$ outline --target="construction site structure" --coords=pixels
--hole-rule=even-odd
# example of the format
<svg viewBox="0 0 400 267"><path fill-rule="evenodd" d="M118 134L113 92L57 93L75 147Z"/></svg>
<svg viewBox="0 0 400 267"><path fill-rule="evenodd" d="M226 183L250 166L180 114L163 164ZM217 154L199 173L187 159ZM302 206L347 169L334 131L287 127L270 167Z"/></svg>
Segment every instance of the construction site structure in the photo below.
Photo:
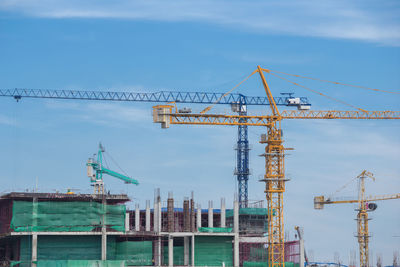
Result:
<svg viewBox="0 0 400 267"><path fill-rule="evenodd" d="M388 195L374 196L366 197L365 192L365 179L368 178L375 179L372 173L364 170L356 177L359 181L358 192L358 200L336 200L332 198L327 198L327 199L323 196L316 196L314 199L314 209L323 209L325 204L337 204L358 203L357 214L357 236L359 247L360 267L369 267L369 242L370 234L368 228L368 221L370 220L368 217L368 212L375 211L378 205L372 202L393 199L400 199L400 193L396 194Z"/></svg>
<svg viewBox="0 0 400 267"><path fill-rule="evenodd" d="M93 158L89 158L86 165L87 167L87 174L94 188L94 194L104 194L104 188L103 173L119 179L123 181L128 184L133 184L138 185L139 183L138 181L126 175L124 175L104 167L103 162L103 154L105 151L105 149L100 142L99 147L97 155L97 161Z"/></svg>
<svg viewBox="0 0 400 267"><path fill-rule="evenodd" d="M265 153L261 156L265 157L265 171L264 178L259 181L265 182L265 189L267 204L268 216L268 267L284 267L285 252L284 243L283 193L285 192L285 184L288 180L285 176L285 166L284 162L285 156L285 149L283 145L283 138L281 126L281 121L285 119L400 119L400 111L368 111L360 109L356 111L338 111L334 110L328 111L294 110L280 112L275 101L264 75L264 72L277 76L271 70L261 68L259 65L246 79L257 73L259 74L269 102L271 111L270 115L254 116L249 116L218 114L205 114L210 110L212 106L208 107L201 112L196 114L184 114L180 113L171 105L159 105L153 107L153 122L160 123L162 128L169 128L171 124L192 125L266 126L267 128L267 134L261 136L260 143L266 144Z"/></svg>
<svg viewBox="0 0 400 267"><path fill-rule="evenodd" d="M24 98L60 99L75 100L82 100L142 102L149 102L168 103L172 102L179 103L202 104L215 104L231 105L232 111L241 116L247 115L247 106L263 106L271 104L267 97L247 96L240 94L229 94L221 93L199 92L165 91L150 93L121 92L103 91L58 90L38 89L17 89L0 89L0 96L7 97L11 97L18 101ZM250 148L248 138L248 130L246 125L238 125L238 135L236 148L236 156L237 160L234 173L237 178L239 203L240 207L247 207L248 199L248 181L250 176L249 157ZM310 109L311 105L306 97L295 97L293 93L282 93L283 97L275 97L276 105L280 105L294 107L300 110L305 110ZM183 113L191 113L191 108L182 108L177 111Z"/></svg>
<svg viewBox="0 0 400 267"><path fill-rule="evenodd" d="M142 210L137 202L131 211L124 204L130 200L126 195L102 194L31 193L27 192L12 192L0 196L0 266L15 266L19 267L42 266L74 267L79 266L96 267L147 266L242 266L251 267L264 266L268 256L265 248L268 212L262 201L250 203L248 208L239 208L238 200L234 200L232 208L228 209L223 197L218 208L210 200L207 208L202 208L195 202L193 192L190 198L184 198L182 204L177 204L171 191L166 200L161 199L160 190L155 189L153 207L149 199ZM301 253L299 241L286 241L286 266L299 267Z"/></svg>

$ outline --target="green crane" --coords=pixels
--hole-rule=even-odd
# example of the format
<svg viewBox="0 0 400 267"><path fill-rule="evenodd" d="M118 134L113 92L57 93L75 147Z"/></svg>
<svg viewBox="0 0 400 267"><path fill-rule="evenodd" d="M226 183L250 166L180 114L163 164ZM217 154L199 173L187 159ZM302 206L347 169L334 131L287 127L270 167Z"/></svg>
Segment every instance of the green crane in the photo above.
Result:
<svg viewBox="0 0 400 267"><path fill-rule="evenodd" d="M97 155L97 161L93 158L89 158L87 164L86 163L87 169L87 174L91 182L94 187L94 194L104 194L104 189L103 174L107 174L111 176L115 177L123 181L128 184L133 184L138 185L139 183L138 181L132 178L122 174L116 172L104 167L102 162L103 160L103 154L105 150L101 143L99 143L99 149Z"/></svg>

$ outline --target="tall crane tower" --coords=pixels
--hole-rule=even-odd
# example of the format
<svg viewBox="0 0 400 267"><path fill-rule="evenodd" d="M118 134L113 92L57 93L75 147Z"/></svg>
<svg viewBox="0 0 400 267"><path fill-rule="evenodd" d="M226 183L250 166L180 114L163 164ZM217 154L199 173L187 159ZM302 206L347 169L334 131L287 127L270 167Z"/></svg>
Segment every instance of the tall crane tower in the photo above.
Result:
<svg viewBox="0 0 400 267"><path fill-rule="evenodd" d="M283 206L283 196L286 180L284 170L285 149L283 145L283 139L281 125L281 121L285 119L372 119L400 119L400 111L368 111L360 109L356 111L339 111L333 110L323 111L299 110L279 111L275 100L272 94L263 72L273 74L271 70L262 68L259 66L249 75L259 74L269 102L271 111L268 115L257 116L239 115L213 114L205 114L210 108L206 109L200 113L192 114L184 114L180 113L171 105L159 105L153 107L153 122L160 123L162 128L168 128L171 124L192 125L264 126L267 127L267 134L262 136L260 143L266 144L264 156L265 158L265 171L264 178L259 181L265 182L265 190L267 203L268 217L268 266L273 267L277 266L284 267L284 229Z"/></svg>
<svg viewBox="0 0 400 267"><path fill-rule="evenodd" d="M97 161L93 158L89 158L87 164L86 163L87 169L87 174L91 182L94 187L94 193L102 195L104 194L104 188L103 173L119 179L123 181L128 184L133 184L138 185L139 183L138 181L126 175L124 175L104 167L103 162L103 154L105 150L101 143L99 143L99 147L97 155Z"/></svg>
<svg viewBox="0 0 400 267"><path fill-rule="evenodd" d="M64 90L37 89L0 89L0 96L7 97L11 97L18 101L24 98L32 98L80 100L139 102L168 103L168 102L198 104L214 104L231 105L232 111L242 116L247 115L247 106L265 106L270 104L268 97L248 96L240 94L228 94L220 93L198 92L166 91L143 93L128 92L94 91ZM239 203L240 207L247 207L248 203L248 182L250 174L249 161L249 152L248 129L246 125L238 125L238 134L236 150L236 166L234 174L237 175ZM308 109L312 106L306 97L294 97L292 93L282 93L283 96L274 98L277 106L288 106L295 107L300 110ZM179 112L190 112L190 109L182 108Z"/></svg>
<svg viewBox="0 0 400 267"><path fill-rule="evenodd" d="M359 247L360 267L369 267L369 247L368 249L369 241L368 220L368 212L375 211L378 205L372 202L393 199L400 199L400 193L396 194L389 195L373 196L366 197L365 192L365 179L369 178L375 180L373 174L365 170L360 173L361 174L356 177L359 181L358 192L358 200L336 200L330 197L326 198L323 196L316 196L314 199L314 209L323 209L325 204L339 204L354 203L358 203L357 214L357 236Z"/></svg>

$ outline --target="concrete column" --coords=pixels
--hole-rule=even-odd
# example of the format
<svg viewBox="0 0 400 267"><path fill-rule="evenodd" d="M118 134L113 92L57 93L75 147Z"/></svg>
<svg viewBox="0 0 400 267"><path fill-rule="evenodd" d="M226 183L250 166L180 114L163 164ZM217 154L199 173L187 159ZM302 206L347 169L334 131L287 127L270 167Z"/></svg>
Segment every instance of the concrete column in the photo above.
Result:
<svg viewBox="0 0 400 267"><path fill-rule="evenodd" d="M146 200L146 204L145 221L145 231L150 231L150 201L148 200Z"/></svg>
<svg viewBox="0 0 400 267"><path fill-rule="evenodd" d="M235 233L234 240L234 267L239 267L239 233Z"/></svg>
<svg viewBox="0 0 400 267"><path fill-rule="evenodd" d="M195 223L195 206L194 197L194 193L192 190L191 194L190 205L190 231L193 232L194 232L196 228Z"/></svg>
<svg viewBox="0 0 400 267"><path fill-rule="evenodd" d="M235 235L234 240L234 267L239 267L239 204L237 200L237 197L235 197L234 204L234 231Z"/></svg>
<svg viewBox="0 0 400 267"><path fill-rule="evenodd" d="M162 230L162 207L160 193L158 190L158 196L159 194L158 201L158 220L159 232L163 231Z"/></svg>
<svg viewBox="0 0 400 267"><path fill-rule="evenodd" d="M196 217L197 221L197 229L201 227L202 227L201 222L201 206L199 203L197 206L197 219Z"/></svg>
<svg viewBox="0 0 400 267"><path fill-rule="evenodd" d="M299 265L301 267L303 267L305 262L305 254L304 241L305 240L301 239L299 241L299 252L300 256Z"/></svg>
<svg viewBox="0 0 400 267"><path fill-rule="evenodd" d="M174 232L175 230L175 225L174 204L173 193L171 192L168 193L167 206L167 229L168 227L167 231L170 232Z"/></svg>
<svg viewBox="0 0 400 267"><path fill-rule="evenodd" d="M191 266L194 267L195 265L195 236L193 233L191 240Z"/></svg>
<svg viewBox="0 0 400 267"><path fill-rule="evenodd" d="M188 198L186 196L183 203L183 231L186 232L190 232L190 203Z"/></svg>
<svg viewBox="0 0 400 267"><path fill-rule="evenodd" d="M161 201L160 188L158 188L156 189L157 193L157 209L158 228L157 230L159 234L162 230L161 211L162 207L161 205ZM157 246L156 246L155 250L157 254L156 260L156 264L157 266L161 266L161 236L159 236L156 242Z"/></svg>
<svg viewBox="0 0 400 267"><path fill-rule="evenodd" d="M102 231L101 242L101 259L103 260L107 260L107 236L104 226Z"/></svg>
<svg viewBox="0 0 400 267"><path fill-rule="evenodd" d="M221 214L220 212L221 220L221 227L226 227L226 211L225 202L225 198L221 198Z"/></svg>
<svg viewBox="0 0 400 267"><path fill-rule="evenodd" d="M234 222L233 220L234 227L234 231L235 233L239 233L239 204L237 200L235 198L234 205Z"/></svg>
<svg viewBox="0 0 400 267"><path fill-rule="evenodd" d="M173 241L173 236L170 235L168 239L168 266L171 267L173 266L173 246L174 248Z"/></svg>
<svg viewBox="0 0 400 267"><path fill-rule="evenodd" d="M161 252L161 243L162 245L161 241L161 237L159 237L157 243L158 241L158 251L157 249L158 256L157 258L158 262L158 266L161 266L161 255L162 257Z"/></svg>
<svg viewBox="0 0 400 267"><path fill-rule="evenodd" d="M212 200L209 201L208 214L208 227L213 227L213 204Z"/></svg>
<svg viewBox="0 0 400 267"><path fill-rule="evenodd" d="M107 260L107 238L106 219L106 206L107 202L105 198L105 195L103 194L102 206L103 210L102 221L102 226L101 231L102 229L101 242L101 260Z"/></svg>
<svg viewBox="0 0 400 267"><path fill-rule="evenodd" d="M185 236L184 239L184 265L187 266L189 265L190 252L189 251L189 236Z"/></svg>
<svg viewBox="0 0 400 267"><path fill-rule="evenodd" d="M139 204L136 204L135 207L135 231L140 231L140 215Z"/></svg>
<svg viewBox="0 0 400 267"><path fill-rule="evenodd" d="M130 230L130 215L127 211L126 213L125 222L125 232L131 231Z"/></svg>
<svg viewBox="0 0 400 267"><path fill-rule="evenodd" d="M158 233L159 228L158 223L159 223L158 216L159 215L158 210L158 203L155 199L153 210L153 231L157 233Z"/></svg>
<svg viewBox="0 0 400 267"><path fill-rule="evenodd" d="M34 267L36 267L37 266L35 262L34 264L33 261L37 261L37 243L38 237L36 233L33 233L32 236L32 253L31 258L32 262L31 266Z"/></svg>

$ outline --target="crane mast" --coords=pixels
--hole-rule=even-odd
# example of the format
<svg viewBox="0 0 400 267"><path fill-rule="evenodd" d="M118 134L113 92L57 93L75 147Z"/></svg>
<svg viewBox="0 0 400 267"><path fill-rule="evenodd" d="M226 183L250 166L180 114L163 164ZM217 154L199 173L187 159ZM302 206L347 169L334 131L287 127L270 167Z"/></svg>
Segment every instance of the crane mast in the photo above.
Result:
<svg viewBox="0 0 400 267"><path fill-rule="evenodd" d="M281 125L282 119L360 119L367 120L374 119L378 120L389 119L400 119L400 111L367 111L363 110L351 111L343 111L331 110L323 111L301 110L279 111L275 102L263 73L269 71L258 66L257 68L250 76L258 72L261 78L269 103L271 110L271 115L255 116L242 115L206 114L202 113L192 114L182 114L173 111L174 106L168 105L158 105L153 107L153 122L160 123L162 128L169 128L171 124L194 125L262 126L267 127L267 135L262 135L260 143L266 144L265 153L261 156L265 157L265 173L262 182L265 182L265 191L268 208L268 267L285 267L284 232L283 201L283 195L285 191L285 183L288 179L285 178L285 149L283 145L283 139Z"/></svg>
<svg viewBox="0 0 400 267"><path fill-rule="evenodd" d="M360 255L360 267L369 267L369 247L368 249L369 240L368 219L367 207L367 203L365 195L365 179L368 177L375 180L373 174L364 170L361 174L356 177L360 179L359 180L358 212L357 216L358 234L358 239Z"/></svg>
<svg viewBox="0 0 400 267"><path fill-rule="evenodd" d="M288 179L285 179L285 171L284 164L285 154L283 143L281 125L281 118L275 102L260 66L258 66L258 71L263 83L267 95L270 101L270 105L274 118L267 123L267 138L261 139L260 143L266 144L264 156L265 158L265 173L264 177L261 181L265 182L265 190L267 203L268 219L268 251L269 267L281 266L284 267L285 258L284 257L284 228L283 205L283 194L285 191L285 183Z"/></svg>
<svg viewBox="0 0 400 267"><path fill-rule="evenodd" d="M169 102L199 104L228 104L232 106L232 110L240 116L247 116L247 105L265 106L270 104L268 97L248 96L240 94L231 94L204 92L163 91L143 93L127 92L99 91L65 90L33 89L24 89L16 88L14 89L0 89L0 96L7 97L12 97L18 101L24 98L33 98L79 100L95 100L125 102ZM246 125L238 125L238 135L236 151L237 162L234 173L237 177L238 187L239 203L240 207L248 207L248 182L250 174L249 163L249 150L248 129ZM306 97L293 97L293 93L285 93L286 97L274 97L276 105L294 106L300 110L305 109L309 109L311 105ZM247 119L242 119L243 123ZM183 109L186 113L188 110Z"/></svg>
<svg viewBox="0 0 400 267"><path fill-rule="evenodd" d="M368 212L374 211L378 206L374 203L369 202L372 201L376 201L394 199L400 199L400 193L388 195L372 196L366 197L365 192L365 179L368 178L375 179L372 173L365 170L355 178L359 179L358 180L358 199L348 200L337 200L330 198L325 199L325 196L316 196L314 199L314 209L323 209L325 204L336 204L357 203L359 207L355 210L358 211L357 216L357 240L359 244L359 249L360 267L369 267L369 240L370 236L368 226L368 221L370 220L368 217Z"/></svg>
<svg viewBox="0 0 400 267"><path fill-rule="evenodd" d="M94 194L100 194L100 195L104 194L104 188L103 173L119 179L123 181L128 184L133 184L138 185L139 183L138 181L130 177L111 170L103 166L103 153L106 151L100 142L96 160L93 158L89 158L87 164L86 163L87 169L87 174L91 182L94 187Z"/></svg>

